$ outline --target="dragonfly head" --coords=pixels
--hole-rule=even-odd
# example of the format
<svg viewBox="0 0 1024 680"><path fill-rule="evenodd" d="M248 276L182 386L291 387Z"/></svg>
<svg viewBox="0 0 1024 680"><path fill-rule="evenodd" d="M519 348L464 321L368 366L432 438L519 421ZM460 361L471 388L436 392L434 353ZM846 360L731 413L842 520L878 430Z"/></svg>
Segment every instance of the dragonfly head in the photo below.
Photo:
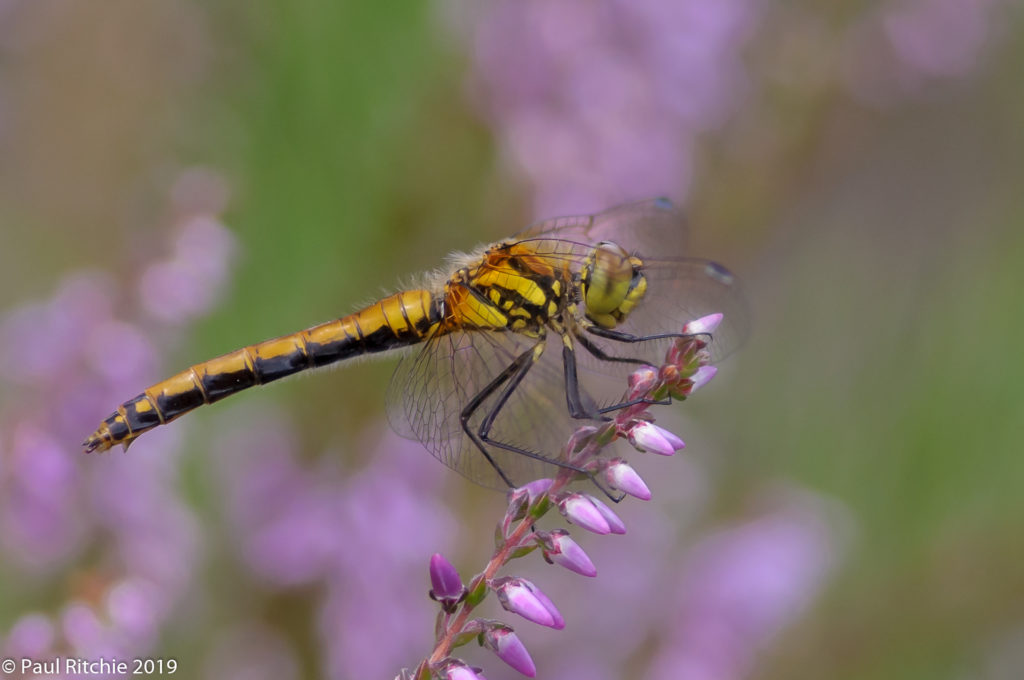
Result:
<svg viewBox="0 0 1024 680"><path fill-rule="evenodd" d="M642 270L642 260L632 256L618 244L608 241L602 241L596 245L585 260L580 279L581 289L587 317L597 325L606 328L613 328L623 321L646 292L647 282Z"/></svg>

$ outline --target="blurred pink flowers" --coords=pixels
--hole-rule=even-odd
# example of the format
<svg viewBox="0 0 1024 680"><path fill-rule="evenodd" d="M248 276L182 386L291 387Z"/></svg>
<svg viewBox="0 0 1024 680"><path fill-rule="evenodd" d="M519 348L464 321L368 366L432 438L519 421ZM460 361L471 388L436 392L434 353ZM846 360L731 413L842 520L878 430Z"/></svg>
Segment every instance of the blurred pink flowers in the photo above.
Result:
<svg viewBox="0 0 1024 680"><path fill-rule="evenodd" d="M759 3L748 0L681 0L677 2L609 0L530 0L500 2L478 11L473 33L478 72L477 93L509 162L524 173L534 193L536 214L581 213L636 197L661 194L680 195L693 179L692 156L697 135L720 126L732 113L743 94L746 78L739 54L758 21Z"/></svg>
<svg viewBox="0 0 1024 680"><path fill-rule="evenodd" d="M194 516L177 492L176 463L180 430L154 438L150 455L136 457L129 466L107 457L85 464L76 443L104 409L155 377L158 366L156 356L165 346L166 328L155 328L144 322L130 292L119 291L103 274L85 272L67 277L49 302L28 304L0 318L0 378L9 392L19 395L0 412L0 540L7 567L59 582L64 569L87 569L90 587L78 593L72 583L65 605L49 612L26 612L15 622L7 645L41 656L64 652L92 657L140 654L152 648L175 606L190 588L198 551ZM173 223L179 251L197 249L206 252L205 270L211 279L224 280L229 267L232 237L213 214L193 217L207 225L198 232L191 221ZM216 302L219 286L190 301L190 319L204 313ZM79 567L84 551L98 544L105 546L97 565ZM208 180L223 183L214 173L203 171Z"/></svg>

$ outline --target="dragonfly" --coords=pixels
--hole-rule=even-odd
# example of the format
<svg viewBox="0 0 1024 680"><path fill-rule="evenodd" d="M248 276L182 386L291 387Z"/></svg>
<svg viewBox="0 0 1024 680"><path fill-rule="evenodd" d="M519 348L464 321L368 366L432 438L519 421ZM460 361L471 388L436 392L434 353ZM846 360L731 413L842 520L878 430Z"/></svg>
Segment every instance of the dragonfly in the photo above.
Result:
<svg viewBox="0 0 1024 680"><path fill-rule="evenodd" d="M684 323L712 313L724 313L724 321L706 341L713 363L730 354L746 336L746 309L736 276L719 263L686 256L686 222L668 199L658 198L617 206L596 214L562 217L535 223L508 239L450 256L447 266L423 277L421 286L398 291L353 313L304 330L254 344L192 366L152 386L117 407L82 444L87 452L103 451L120 444L126 448L143 433L238 392L301 372L369 355L402 354L387 391L387 415L392 428L405 437L417 440L438 460L478 484L496 488L512 487L549 475L567 464L559 459L561 445L583 422L606 419L606 414L625 405L612 396L625 385L624 377L641 365L659 366L668 346L681 336Z"/></svg>

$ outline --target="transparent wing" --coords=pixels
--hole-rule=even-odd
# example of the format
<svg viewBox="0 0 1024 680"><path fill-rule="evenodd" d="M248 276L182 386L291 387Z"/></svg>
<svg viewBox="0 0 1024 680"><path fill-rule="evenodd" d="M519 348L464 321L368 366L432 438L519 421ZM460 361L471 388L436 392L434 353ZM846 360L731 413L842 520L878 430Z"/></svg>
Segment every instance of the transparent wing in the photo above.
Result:
<svg viewBox="0 0 1024 680"><path fill-rule="evenodd" d="M721 313L725 316L720 326L715 330L709 346L713 362L720 361L735 351L745 340L749 332L748 311L739 283L735 276L722 265L706 260L691 258L682 258L674 260L645 260L644 272L649 287L642 300L617 329L635 335L651 335L661 333L678 333L686 322L714 313Z"/></svg>
<svg viewBox="0 0 1024 680"><path fill-rule="evenodd" d="M462 429L460 417L464 408L522 353L530 350L540 340L517 334L492 331L471 331L438 336L428 341L420 351L402 358L392 378L387 397L389 420L398 433L417 439L441 462L473 481L485 486L502 489L507 487L499 474ZM541 358L512 393L494 421L489 435L492 440L512 445L548 459L556 458L573 431L584 423L571 419L567 410L559 340L548 338ZM556 465L493 445L487 450L508 478L516 485L554 474ZM495 407L501 393L499 388L480 405L469 420L469 425L475 433L482 422Z"/></svg>
<svg viewBox="0 0 1024 680"><path fill-rule="evenodd" d="M644 272L649 286L642 300L616 330L640 337L669 333L679 333L687 322L714 313L723 313L723 320L710 339L708 347L713 363L717 363L735 351L745 340L749 332L749 314L738 281L729 271L719 264L702 259L683 258L675 260L645 260ZM635 358L657 365L663 363L665 354L673 340L667 339L635 343L626 343L588 335L593 343L609 355ZM602 361L581 350L579 362L582 368L608 375L622 377L636 367L625 364Z"/></svg>
<svg viewBox="0 0 1024 680"><path fill-rule="evenodd" d="M637 306L616 329L637 336L682 332L683 324L709 314L720 313L724 315L723 322L715 332L710 345L713 363L721 360L736 350L744 341L749 331L748 312L737 277L721 264L698 258L647 258L643 252L633 250L643 263L643 271L647 284L647 290ZM573 276L579 273L594 246L588 244L549 238L545 235L516 243L529 245L530 254L518 257L524 262L520 269L537 271L566 269ZM581 311L585 313L585 304L580 301Z"/></svg>
<svg viewBox="0 0 1024 680"><path fill-rule="evenodd" d="M686 255L687 230L684 218L668 198L655 198L617 206L596 214L562 217L536 222L514 236L521 240L540 238L561 239L592 245L606 240L618 243L628 250L649 255L657 253L660 257Z"/></svg>
<svg viewBox="0 0 1024 680"><path fill-rule="evenodd" d="M519 271L548 275L569 274L569 280L578 281L578 275L593 246L604 240L614 241L641 258L648 289L633 311L615 330L638 337L680 332L686 322L719 311L725 318L709 343L713 361L720 360L741 345L747 333L747 311L736 278L723 267L709 261L684 257L686 231L682 217L666 199L656 199L620 206L598 214L559 218L534 224L518 234L513 245L521 245ZM542 341L512 332L474 330L438 336L426 342L420 351L402 357L388 389L388 415L393 428L404 436L419 440L437 459L473 481L489 487L505 488L500 475L464 432L460 418L467 405L522 354ZM549 333L542 356L510 396L493 423L489 438L535 454L539 459L495 446L486 447L494 460L515 485L553 474L556 466L547 461L557 457L571 433L583 423L568 416L560 339ZM609 405L617 402L625 386L624 376L636 368L635 364L601 360L600 354L637 359L656 365L661 364L672 339L629 343L588 335L597 356L576 345L584 405ZM503 391L500 387L487 397L468 419L471 431L476 432L487 415L495 409Z"/></svg>
<svg viewBox="0 0 1024 680"><path fill-rule="evenodd" d="M685 257L686 229L684 218L667 198L656 198L615 207L598 214L557 218L535 223L516 236L526 242L532 243L548 257L574 261L569 268L578 272L591 248L601 241L613 241L643 260L648 289L643 299L617 330L637 336L678 333L686 322L717 311L725 315L710 344L712 361L720 361L738 348L749 334L749 315L737 278L723 266L707 260ZM595 339L593 343L611 355L634 357L659 365L671 341L655 341L630 345L604 339ZM619 376L628 371L629 364L613 365L583 356L581 351L581 366L601 373Z"/></svg>

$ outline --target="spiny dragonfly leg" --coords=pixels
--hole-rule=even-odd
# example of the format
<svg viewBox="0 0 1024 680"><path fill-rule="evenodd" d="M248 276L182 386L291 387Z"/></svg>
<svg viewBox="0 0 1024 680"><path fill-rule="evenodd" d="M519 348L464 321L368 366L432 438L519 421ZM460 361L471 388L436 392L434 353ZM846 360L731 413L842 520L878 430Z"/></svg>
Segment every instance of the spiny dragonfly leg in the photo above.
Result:
<svg viewBox="0 0 1024 680"><path fill-rule="evenodd" d="M579 468L532 451L489 438L490 430L496 418L514 391L526 376L530 369L539 359L543 351L544 343L542 338L540 342L521 354L501 373L468 402L460 414L460 422L464 432L483 454L505 483L512 487L516 486L488 452L487 445L579 472L586 472ZM493 406L475 431L469 426L469 420L485 401L504 385L503 389Z"/></svg>
<svg viewBox="0 0 1024 680"><path fill-rule="evenodd" d="M625 401L597 409L596 413L603 414L623 409L637 404L656 405L668 405L672 404L671 397L659 400L646 398L642 398Z"/></svg>
<svg viewBox="0 0 1024 680"><path fill-rule="evenodd" d="M576 355L571 336L563 336L563 362L567 403L570 414L574 419L611 420L604 413L620 409L638 403L655 403L654 400L635 400L596 410L591 413L583 404L577 373ZM626 494L609 489L606 483L592 471L580 470L574 466L566 466L583 473L613 502L620 502ZM580 344L599 359L615 360L644 365L649 364L639 359L610 357L588 340L584 339ZM576 335L577 340L582 336Z"/></svg>
<svg viewBox="0 0 1024 680"><path fill-rule="evenodd" d="M515 486L502 469L494 460L488 451L482 439L469 427L469 420L484 401L505 382L514 376L524 371L523 366L529 367L531 350L522 354L469 401L460 413L460 422L462 429L480 451L506 484L510 487Z"/></svg>
<svg viewBox="0 0 1024 680"><path fill-rule="evenodd" d="M626 343L636 343L663 339L680 338L691 338L703 335L710 341L712 337L710 333L696 334L672 333L667 333L639 336L612 329L608 329L593 325L588 325L584 327L587 332L597 336L616 341Z"/></svg>
<svg viewBox="0 0 1024 680"><path fill-rule="evenodd" d="M584 335L577 332L575 336L580 343L591 355L600 360L614 362L631 363L643 366L654 366L650 362L630 357L621 357L610 355ZM660 400L641 398L621 402L597 409L591 417L599 416L638 404L663 405L671 404L671 398ZM634 341L658 339L664 336L650 336L640 338ZM573 376L575 379L575 365L573 365ZM677 337L676 333L666 337ZM566 374L568 379L569 372L567 365ZM680 334L679 337L687 337Z"/></svg>
<svg viewBox="0 0 1024 680"><path fill-rule="evenodd" d="M660 400L640 399L616 403L615 405L588 410L583 404L577 372L576 355L575 350L568 344L563 347L563 359L566 395L569 413L575 419L586 420L611 420L605 414L640 403L651 404L670 404L671 400ZM637 359L624 357L612 357L591 342L577 335L576 339L582 339L581 345L597 358L601 360L626 362L646 366L651 366L649 362Z"/></svg>
<svg viewBox="0 0 1024 680"><path fill-rule="evenodd" d="M590 354L600 360L604 361L626 363L631 363L644 366L651 366L652 364L644 360L631 357L620 357L607 354L604 350L595 344L587 336L580 333L576 333L575 338Z"/></svg>

